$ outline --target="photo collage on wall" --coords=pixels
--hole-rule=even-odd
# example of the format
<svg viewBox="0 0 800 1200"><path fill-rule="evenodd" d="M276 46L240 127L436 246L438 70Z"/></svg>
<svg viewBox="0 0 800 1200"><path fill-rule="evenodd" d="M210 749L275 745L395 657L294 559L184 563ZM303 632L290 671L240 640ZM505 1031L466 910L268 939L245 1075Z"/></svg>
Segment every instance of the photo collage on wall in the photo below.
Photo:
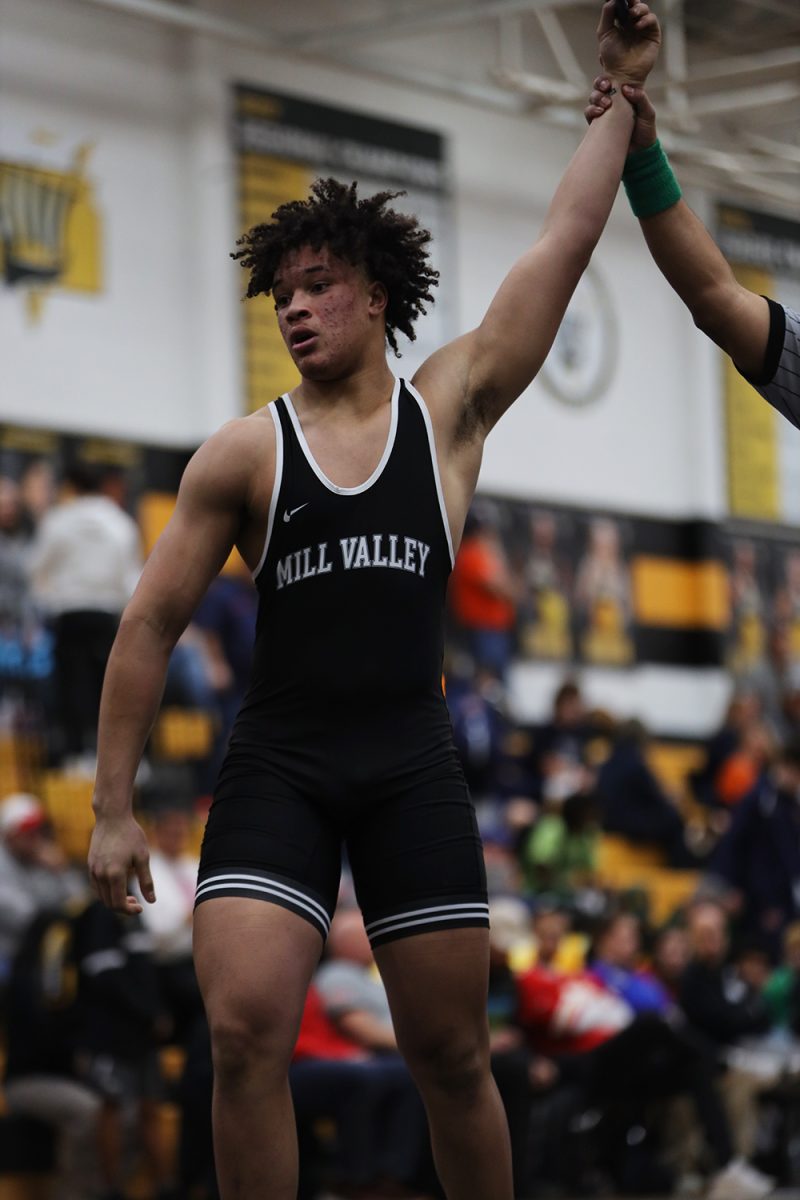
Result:
<svg viewBox="0 0 800 1200"><path fill-rule="evenodd" d="M763 679L779 677L787 685L800 688L800 530L792 541L791 531L786 530L775 536L749 532L731 533L726 539L725 546L730 575L731 601L731 620L727 644L726 665L742 683L761 687Z"/></svg>
<svg viewBox="0 0 800 1200"><path fill-rule="evenodd" d="M637 659L631 554L634 548L634 527L626 518L561 509L526 502L479 496L472 508L464 540L468 547L471 539L482 542L501 564L515 605L516 655L521 659L627 667Z"/></svg>

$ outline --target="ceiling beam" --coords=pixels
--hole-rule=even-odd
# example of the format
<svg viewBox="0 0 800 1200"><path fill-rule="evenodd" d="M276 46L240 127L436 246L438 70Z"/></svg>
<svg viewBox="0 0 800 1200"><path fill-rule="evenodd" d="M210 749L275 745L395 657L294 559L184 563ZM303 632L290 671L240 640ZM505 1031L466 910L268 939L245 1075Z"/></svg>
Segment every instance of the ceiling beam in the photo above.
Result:
<svg viewBox="0 0 800 1200"><path fill-rule="evenodd" d="M80 2L92 4L124 14L156 21L195 33L205 34L214 37L267 50L280 49L280 41L265 29L214 15L192 7L186 7L171 0L80 0Z"/></svg>
<svg viewBox="0 0 800 1200"><path fill-rule="evenodd" d="M484 3L459 4L442 7L430 4L412 12L375 20L351 22L286 36L283 40L285 46L308 52L324 51L343 46L352 47L361 44L415 36L433 31L464 27L509 16L576 7L576 0L488 0Z"/></svg>
<svg viewBox="0 0 800 1200"><path fill-rule="evenodd" d="M697 129L697 120L692 118L687 90L688 68L688 57L684 19L683 0L666 0L664 16L664 63L666 82L666 98L668 107L674 119L688 131Z"/></svg>
<svg viewBox="0 0 800 1200"><path fill-rule="evenodd" d="M537 10L536 17L555 60L565 79L574 85L579 86L585 91L586 87L586 71L578 59L558 17L553 10Z"/></svg>
<svg viewBox="0 0 800 1200"><path fill-rule="evenodd" d="M800 47L792 46L755 54L728 57L722 59L693 62L689 81L689 86L746 75L779 71L800 66Z"/></svg>
<svg viewBox="0 0 800 1200"><path fill-rule="evenodd" d="M743 88L692 98L691 110L697 116L724 115L757 107L766 107L793 102L800 98L800 85L787 81L747 88Z"/></svg>

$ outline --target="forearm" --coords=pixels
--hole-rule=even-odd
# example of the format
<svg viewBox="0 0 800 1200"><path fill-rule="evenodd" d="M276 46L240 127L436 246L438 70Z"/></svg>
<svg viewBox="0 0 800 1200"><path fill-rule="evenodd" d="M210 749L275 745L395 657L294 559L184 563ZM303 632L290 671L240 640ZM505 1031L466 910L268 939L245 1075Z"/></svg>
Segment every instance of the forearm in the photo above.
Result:
<svg viewBox="0 0 800 1200"><path fill-rule="evenodd" d="M170 654L175 640L154 628L139 616L123 617L108 663L102 695L98 734L98 760L94 802L96 816L117 816L129 812L135 774L160 706Z"/></svg>
<svg viewBox="0 0 800 1200"><path fill-rule="evenodd" d="M665 211L640 221L641 227L652 256L664 276L689 309L697 325L702 327L721 323L721 310L727 296L732 296L739 287L729 265L703 224L684 201L680 201Z"/></svg>
<svg viewBox="0 0 800 1200"><path fill-rule="evenodd" d="M695 325L725 351L746 375L757 376L762 373L770 329L770 317L767 302L741 285L708 230L682 199L675 201L668 180L675 181L665 158L657 189L666 187L662 210L647 216L631 198L652 256L662 273L691 313ZM640 185L626 170L626 187L635 189L629 196L636 197ZM652 188L645 192L646 202L652 202ZM638 156L632 155L630 162L634 164ZM656 147L641 154L655 153Z"/></svg>
<svg viewBox="0 0 800 1200"><path fill-rule="evenodd" d="M580 273L584 269L603 231L619 188L620 180L628 151L634 119L634 110L619 91L604 119L592 124L571 161L551 202L542 230L542 239L556 236L569 241Z"/></svg>

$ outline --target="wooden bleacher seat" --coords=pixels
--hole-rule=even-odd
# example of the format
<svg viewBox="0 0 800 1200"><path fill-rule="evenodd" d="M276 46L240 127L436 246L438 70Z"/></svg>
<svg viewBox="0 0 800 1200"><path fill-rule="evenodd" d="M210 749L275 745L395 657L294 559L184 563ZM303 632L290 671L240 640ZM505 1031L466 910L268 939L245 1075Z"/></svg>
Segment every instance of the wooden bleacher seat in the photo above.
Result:
<svg viewBox="0 0 800 1200"><path fill-rule="evenodd" d="M665 865L664 855L657 846L648 846L635 845L623 837L605 833L601 838L598 857L598 873L603 883L614 888L629 886L632 881L639 882L647 879L649 873Z"/></svg>
<svg viewBox="0 0 800 1200"><path fill-rule="evenodd" d="M667 791L678 798L682 811L686 814L690 813L695 806L688 780L690 773L700 768L705 760L705 751L703 746L693 743L653 742L648 748L646 757L649 765Z"/></svg>
<svg viewBox="0 0 800 1200"><path fill-rule="evenodd" d="M152 744L156 756L162 759L174 761L200 759L207 757L211 751L215 732L213 716L204 710L175 707L163 708L152 733Z"/></svg>
<svg viewBox="0 0 800 1200"><path fill-rule="evenodd" d="M42 757L42 747L38 738L30 736L3 734L0 738L0 797L19 791L35 791L39 767Z"/></svg>
<svg viewBox="0 0 800 1200"><path fill-rule="evenodd" d="M47 771L41 776L40 793L58 841L69 858L78 861L85 861L94 824L94 816L91 806L94 782L91 778L73 775L58 771Z"/></svg>
<svg viewBox="0 0 800 1200"><path fill-rule="evenodd" d="M616 890L639 888L648 893L651 919L656 925L665 922L676 909L687 902L696 891L701 876L698 871L673 869L665 865L663 855L657 847L633 845L620 837L605 834L601 839L598 866L598 876L603 885Z"/></svg>

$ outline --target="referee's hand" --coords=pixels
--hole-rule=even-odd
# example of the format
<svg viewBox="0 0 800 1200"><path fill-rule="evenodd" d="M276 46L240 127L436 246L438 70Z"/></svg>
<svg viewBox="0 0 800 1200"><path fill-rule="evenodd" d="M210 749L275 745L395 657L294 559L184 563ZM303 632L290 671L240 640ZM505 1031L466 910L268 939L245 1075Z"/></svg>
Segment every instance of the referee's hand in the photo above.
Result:
<svg viewBox="0 0 800 1200"><path fill-rule="evenodd" d="M630 146L631 151L645 149L653 144L657 138L656 113L654 108L643 88L625 84L621 89L626 98L635 108L637 117L632 134ZM587 106L584 111L585 118L589 124L602 115L611 107L612 99L609 93L612 86L611 81L606 76L599 76L594 80L593 89Z"/></svg>

